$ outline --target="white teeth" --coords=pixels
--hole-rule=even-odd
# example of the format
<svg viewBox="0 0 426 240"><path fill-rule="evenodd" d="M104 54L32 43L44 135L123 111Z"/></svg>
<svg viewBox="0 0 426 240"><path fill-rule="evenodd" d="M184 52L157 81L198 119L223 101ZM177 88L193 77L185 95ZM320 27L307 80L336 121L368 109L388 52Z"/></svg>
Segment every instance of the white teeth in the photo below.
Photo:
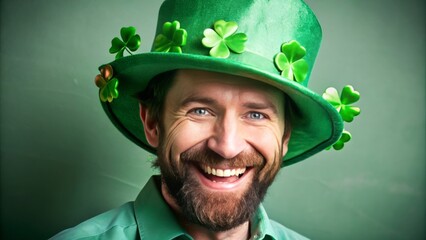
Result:
<svg viewBox="0 0 426 240"><path fill-rule="evenodd" d="M227 169L216 169L209 166L204 166L203 169L205 173L213 175L220 177L225 177L238 176L246 171L246 168Z"/></svg>

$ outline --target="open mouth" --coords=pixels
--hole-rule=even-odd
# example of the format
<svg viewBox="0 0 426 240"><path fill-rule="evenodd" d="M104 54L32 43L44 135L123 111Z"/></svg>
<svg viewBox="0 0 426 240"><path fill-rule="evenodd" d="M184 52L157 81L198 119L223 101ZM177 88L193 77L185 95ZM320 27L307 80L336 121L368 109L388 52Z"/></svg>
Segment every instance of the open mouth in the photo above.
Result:
<svg viewBox="0 0 426 240"><path fill-rule="evenodd" d="M232 183L238 181L250 168L245 167L243 168L228 168L224 169L216 168L208 165L204 165L200 167L200 171L203 175L206 178L213 182L218 183Z"/></svg>

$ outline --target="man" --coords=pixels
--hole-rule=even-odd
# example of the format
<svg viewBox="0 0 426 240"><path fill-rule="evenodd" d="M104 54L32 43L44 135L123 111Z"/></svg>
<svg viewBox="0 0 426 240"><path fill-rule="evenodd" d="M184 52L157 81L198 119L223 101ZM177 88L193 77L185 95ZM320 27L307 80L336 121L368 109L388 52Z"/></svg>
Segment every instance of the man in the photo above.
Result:
<svg viewBox="0 0 426 240"><path fill-rule="evenodd" d="M117 60L101 67L101 73L96 79L104 109L117 128L132 141L158 156L154 165L160 168L161 176L154 176L142 190L136 200L80 224L57 235L55 239L278 239L306 239L300 235L269 219L261 203L266 192L280 168L300 161L332 145L342 133L342 121L337 111L321 97L307 88L308 79L319 47L321 32L318 22L309 7L300 0L214 0L166 0L160 10L156 36L152 52L123 57L123 52L136 50L141 40L132 27L121 29L122 40L115 38L112 42L111 53L117 53Z"/></svg>

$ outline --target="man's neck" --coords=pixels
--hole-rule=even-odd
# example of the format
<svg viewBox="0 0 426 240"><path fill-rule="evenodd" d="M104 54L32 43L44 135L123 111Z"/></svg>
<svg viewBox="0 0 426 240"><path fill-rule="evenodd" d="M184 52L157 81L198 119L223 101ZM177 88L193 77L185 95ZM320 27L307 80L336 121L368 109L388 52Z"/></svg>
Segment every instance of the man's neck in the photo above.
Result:
<svg viewBox="0 0 426 240"><path fill-rule="evenodd" d="M162 195L166 202L171 208L178 217L180 225L185 229L190 236L197 240L221 240L228 239L245 240L249 239L250 235L250 230L249 221L246 222L232 229L226 231L220 232L214 232L200 225L192 223L186 220L182 215L180 208L173 197L169 194L167 187L163 181L161 187Z"/></svg>

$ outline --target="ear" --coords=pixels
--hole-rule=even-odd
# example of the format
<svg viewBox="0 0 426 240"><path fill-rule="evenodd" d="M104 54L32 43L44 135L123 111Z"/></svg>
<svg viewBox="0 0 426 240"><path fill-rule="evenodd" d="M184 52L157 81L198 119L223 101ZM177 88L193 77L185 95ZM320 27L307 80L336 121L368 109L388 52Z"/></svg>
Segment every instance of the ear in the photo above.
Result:
<svg viewBox="0 0 426 240"><path fill-rule="evenodd" d="M150 113L146 107L145 107L141 104L139 104L140 108L140 117L143 124L145 135L148 142L151 146L155 148L158 147L159 141L159 136L158 123L153 116L150 115Z"/></svg>
<svg viewBox="0 0 426 240"><path fill-rule="evenodd" d="M291 134L291 130L290 130L283 136L282 151L282 157L284 157L288 151L288 145L290 138Z"/></svg>

